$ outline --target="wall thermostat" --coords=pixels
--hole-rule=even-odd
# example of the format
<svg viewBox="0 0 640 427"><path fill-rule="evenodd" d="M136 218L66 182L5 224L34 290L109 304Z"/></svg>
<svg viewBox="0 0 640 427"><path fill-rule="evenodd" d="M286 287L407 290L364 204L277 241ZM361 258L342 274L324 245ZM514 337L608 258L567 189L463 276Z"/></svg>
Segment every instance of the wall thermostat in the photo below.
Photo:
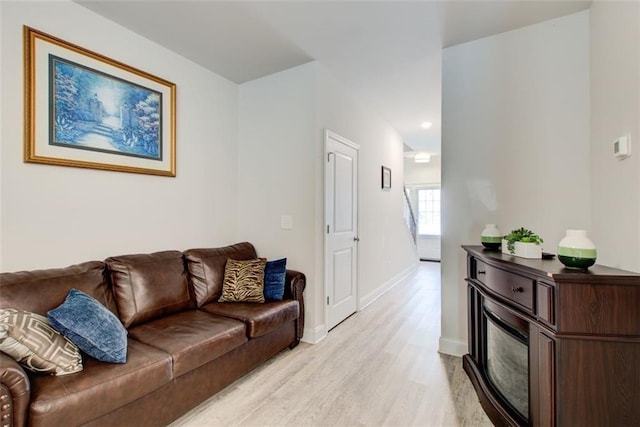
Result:
<svg viewBox="0 0 640 427"><path fill-rule="evenodd" d="M629 157L631 153L630 136L626 135L616 139L613 144L614 152L614 156L619 159L623 159Z"/></svg>

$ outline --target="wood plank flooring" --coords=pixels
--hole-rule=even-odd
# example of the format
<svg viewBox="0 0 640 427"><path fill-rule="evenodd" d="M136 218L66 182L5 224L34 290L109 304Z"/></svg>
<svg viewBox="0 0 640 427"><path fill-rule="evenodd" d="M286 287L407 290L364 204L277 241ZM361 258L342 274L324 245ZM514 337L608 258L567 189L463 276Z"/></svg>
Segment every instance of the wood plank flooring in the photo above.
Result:
<svg viewBox="0 0 640 427"><path fill-rule="evenodd" d="M292 351L286 350L228 387L173 423L171 427L220 426L491 426L463 369L460 358L439 354L437 350L440 327L440 263L421 262L418 271L361 311L355 314L332 330L324 340L315 345L302 343Z"/></svg>

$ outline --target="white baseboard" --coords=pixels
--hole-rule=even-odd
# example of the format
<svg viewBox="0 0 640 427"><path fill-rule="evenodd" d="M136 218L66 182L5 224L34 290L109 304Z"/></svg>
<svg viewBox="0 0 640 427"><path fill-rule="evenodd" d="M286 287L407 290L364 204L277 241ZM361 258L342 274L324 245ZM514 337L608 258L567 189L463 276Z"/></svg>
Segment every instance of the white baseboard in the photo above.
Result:
<svg viewBox="0 0 640 427"><path fill-rule="evenodd" d="M398 284L408 276L414 272L415 272L419 264L417 261L416 263L410 266L383 283L373 291L359 299L359 303L358 310L359 311L365 308L391 289Z"/></svg>
<svg viewBox="0 0 640 427"><path fill-rule="evenodd" d="M468 342L464 341L442 337L439 338L439 347L438 352L441 353L459 357L462 357L463 355L468 353Z"/></svg>
<svg viewBox="0 0 640 427"><path fill-rule="evenodd" d="M310 328L304 328L302 340L300 341L311 344L316 344L325 338L327 333L325 325L322 324L312 329Z"/></svg>

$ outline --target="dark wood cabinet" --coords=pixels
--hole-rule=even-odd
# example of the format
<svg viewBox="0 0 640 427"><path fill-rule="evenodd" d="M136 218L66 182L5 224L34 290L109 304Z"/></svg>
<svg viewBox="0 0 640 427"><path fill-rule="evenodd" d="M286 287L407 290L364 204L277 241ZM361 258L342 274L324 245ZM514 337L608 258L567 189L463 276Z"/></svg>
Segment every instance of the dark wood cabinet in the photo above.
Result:
<svg viewBox="0 0 640 427"><path fill-rule="evenodd" d="M597 265L585 270L566 269L558 260L525 259L487 250L480 246L462 246L467 253L469 353L463 357L463 365L487 414L495 425L560 426L629 426L640 424L640 274Z"/></svg>

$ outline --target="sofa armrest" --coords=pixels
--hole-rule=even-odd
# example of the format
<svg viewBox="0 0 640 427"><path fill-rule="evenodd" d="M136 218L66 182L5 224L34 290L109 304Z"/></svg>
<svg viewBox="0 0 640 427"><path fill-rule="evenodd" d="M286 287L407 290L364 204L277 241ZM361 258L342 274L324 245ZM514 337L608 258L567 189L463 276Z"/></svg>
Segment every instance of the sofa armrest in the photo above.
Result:
<svg viewBox="0 0 640 427"><path fill-rule="evenodd" d="M306 278L303 273L293 270L286 270L285 287L284 298L297 300L299 302L300 310L300 315L296 323L296 337L297 343L302 338L304 329L304 319L305 315L304 310L304 305L303 292L306 286Z"/></svg>
<svg viewBox="0 0 640 427"><path fill-rule="evenodd" d="M1 425L7 425L17 427L21 427L27 425L27 413L30 400L30 381L24 369L12 358L4 353L0 352L0 413Z"/></svg>

